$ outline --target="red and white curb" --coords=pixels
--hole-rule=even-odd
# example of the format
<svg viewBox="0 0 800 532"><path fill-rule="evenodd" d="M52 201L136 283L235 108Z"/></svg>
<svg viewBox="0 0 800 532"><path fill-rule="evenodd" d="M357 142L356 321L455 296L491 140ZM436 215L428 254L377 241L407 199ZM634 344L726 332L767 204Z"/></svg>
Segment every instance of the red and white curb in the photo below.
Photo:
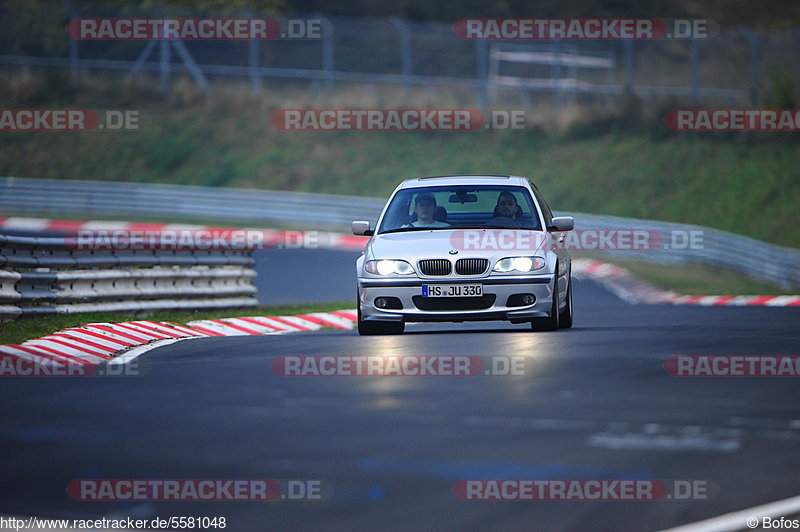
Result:
<svg viewBox="0 0 800 532"><path fill-rule="evenodd" d="M212 233L223 234L234 229L252 234L261 233L258 246L267 249L289 249L304 248L354 250L361 251L369 238L344 233L323 231L294 231L257 228L242 228L218 227L188 224L167 224L105 220L82 221L24 217L0 217L0 229L36 232L55 232L74 235L82 231L105 232L111 233L115 231L142 232L153 233L167 231L204 231Z"/></svg>
<svg viewBox="0 0 800 532"><path fill-rule="evenodd" d="M773 307L800 306L800 295L752 296L718 295L683 295L660 289L638 278L629 271L619 266L589 259L574 259L572 263L572 272L577 279L588 278L598 282L622 299L631 303L715 306L769 306Z"/></svg>
<svg viewBox="0 0 800 532"><path fill-rule="evenodd" d="M151 349L186 339L222 336L235 336L280 334L318 330L324 327L343 329L352 329L355 325L357 317L355 310L338 310L340 311L311 313L294 316L256 316L193 321L181 326L171 322L159 322L143 320L117 323L96 323L65 329L40 338L26 341L18 345L0 345L0 356L43 365L100 364L107 363L116 364L128 362Z"/></svg>

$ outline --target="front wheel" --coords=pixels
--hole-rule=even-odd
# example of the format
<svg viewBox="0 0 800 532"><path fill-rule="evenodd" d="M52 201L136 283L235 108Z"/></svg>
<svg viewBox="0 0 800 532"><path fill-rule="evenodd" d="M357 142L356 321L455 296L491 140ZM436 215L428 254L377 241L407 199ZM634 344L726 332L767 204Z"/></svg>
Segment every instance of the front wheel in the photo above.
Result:
<svg viewBox="0 0 800 532"><path fill-rule="evenodd" d="M571 328L573 324L573 312L572 289L572 283L571 272L568 278L568 289L566 299L566 305L563 313L560 314L559 319L559 328Z"/></svg>
<svg viewBox="0 0 800 532"><path fill-rule="evenodd" d="M551 309L549 317L533 318L531 321L531 326L534 331L556 331L559 327L559 319L560 317L558 309L558 279L556 275L554 282L554 286Z"/></svg>
<svg viewBox="0 0 800 532"><path fill-rule="evenodd" d="M564 329L572 329L572 275L571 272L567 281L569 281L567 288L567 305L564 310L558 318L558 326Z"/></svg>

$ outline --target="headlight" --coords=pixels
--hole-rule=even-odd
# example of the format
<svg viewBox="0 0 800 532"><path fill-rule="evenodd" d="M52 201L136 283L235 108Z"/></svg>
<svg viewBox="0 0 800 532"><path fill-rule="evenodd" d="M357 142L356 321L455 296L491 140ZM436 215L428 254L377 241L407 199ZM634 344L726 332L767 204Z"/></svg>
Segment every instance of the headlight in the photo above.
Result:
<svg viewBox="0 0 800 532"><path fill-rule="evenodd" d="M386 276L395 274L400 275L409 275L415 273L414 269L408 262L401 260L379 260L377 261L367 261L364 268L367 272L378 275Z"/></svg>
<svg viewBox="0 0 800 532"><path fill-rule="evenodd" d="M504 273L519 272L526 272L538 270L542 268L546 265L545 259L541 257L531 257L523 256L521 257L509 257L499 260L495 265L493 269L494 272Z"/></svg>

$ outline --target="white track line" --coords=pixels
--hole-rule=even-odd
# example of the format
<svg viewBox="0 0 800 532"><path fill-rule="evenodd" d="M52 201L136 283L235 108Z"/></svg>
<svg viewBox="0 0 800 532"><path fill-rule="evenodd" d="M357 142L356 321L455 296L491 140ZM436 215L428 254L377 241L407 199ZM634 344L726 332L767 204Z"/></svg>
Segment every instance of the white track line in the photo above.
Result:
<svg viewBox="0 0 800 532"><path fill-rule="evenodd" d="M774 518L787 517L800 511L800 496L794 497L739 511L726 514L705 520L664 530L660 532L730 532L750 530L761 526L762 517L770 517ZM747 518L755 518L759 521L757 527L748 527Z"/></svg>
<svg viewBox="0 0 800 532"><path fill-rule="evenodd" d="M203 337L187 337L183 338L177 338L161 340L158 340L151 343L135 347L115 357L107 362L108 365L116 365L129 363L150 350L172 344L181 341L194 339Z"/></svg>

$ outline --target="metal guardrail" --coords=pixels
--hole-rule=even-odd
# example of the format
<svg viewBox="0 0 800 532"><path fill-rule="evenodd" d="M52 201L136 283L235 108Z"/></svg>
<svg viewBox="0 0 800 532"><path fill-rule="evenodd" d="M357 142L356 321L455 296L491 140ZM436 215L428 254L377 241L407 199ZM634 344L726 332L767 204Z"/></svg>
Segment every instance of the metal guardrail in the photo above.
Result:
<svg viewBox="0 0 800 532"><path fill-rule="evenodd" d="M0 178L0 212L34 212L40 215L77 215L96 217L119 217L123 216L214 220L247 223L293 225L347 231L354 216L360 219L376 219L384 203L380 200L360 197L227 188L154 184L20 178Z"/></svg>
<svg viewBox="0 0 800 532"><path fill-rule="evenodd" d="M160 218L181 216L189 218L235 222L290 225L349 232L350 221L357 219L376 221L385 203L384 199L363 197L260 190L171 185L18 178L0 178L0 211L45 215L74 215L117 218L127 216ZM687 234L693 231L702 231L702 246L697 248L644 249L619 251L602 250L607 254L665 264L699 263L741 272L754 278L788 287L800 285L800 250L778 246L739 235L695 225L576 213L561 213L574 216L576 228L609 231L631 229L657 232L665 236L678 232Z"/></svg>
<svg viewBox="0 0 800 532"><path fill-rule="evenodd" d="M775 284L785 288L800 286L800 250L776 245L732 233L697 225L655 221L609 216L561 213L574 216L576 229L617 230L637 230L654 232L663 236L666 244L670 244L667 240L673 234L686 235L698 231L700 239L697 247L688 246L682 249L668 248L618 251L604 250L602 254L620 257L625 257L663 264L686 264L697 263L740 272L753 278Z"/></svg>
<svg viewBox="0 0 800 532"><path fill-rule="evenodd" d="M86 251L72 249L65 238L0 236L0 319L13 319L22 315L109 311L133 311L198 308L225 308L254 306L256 289L251 282L256 273L252 266L254 262L247 251L143 250Z"/></svg>

